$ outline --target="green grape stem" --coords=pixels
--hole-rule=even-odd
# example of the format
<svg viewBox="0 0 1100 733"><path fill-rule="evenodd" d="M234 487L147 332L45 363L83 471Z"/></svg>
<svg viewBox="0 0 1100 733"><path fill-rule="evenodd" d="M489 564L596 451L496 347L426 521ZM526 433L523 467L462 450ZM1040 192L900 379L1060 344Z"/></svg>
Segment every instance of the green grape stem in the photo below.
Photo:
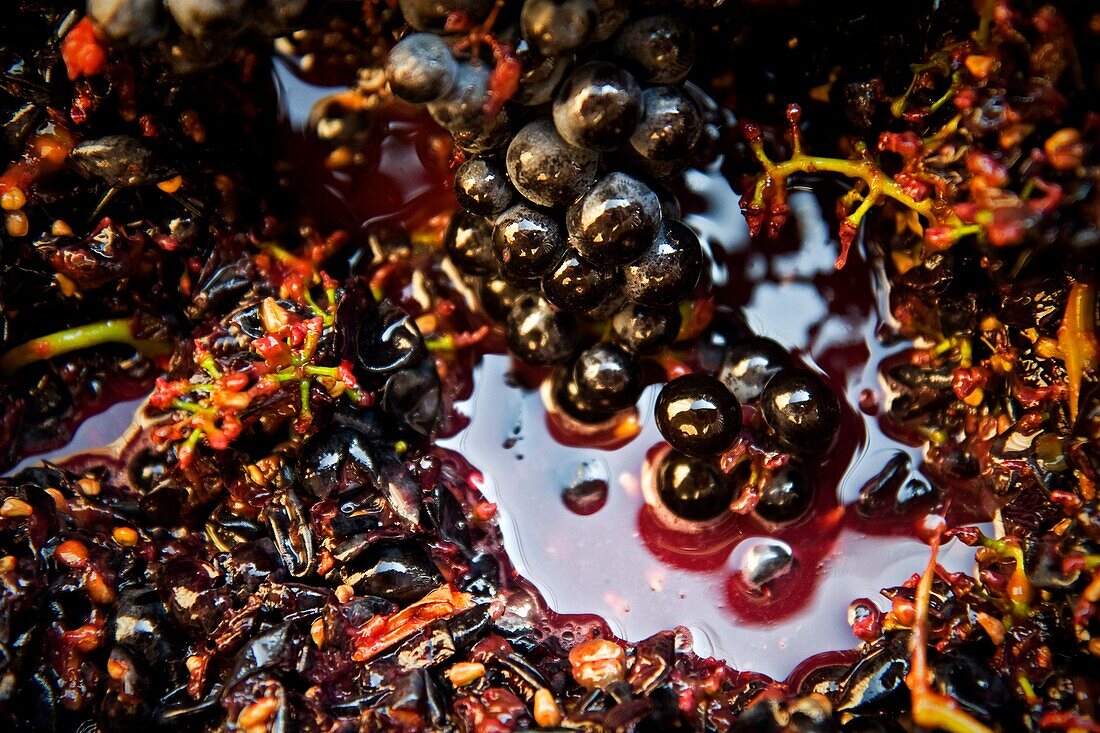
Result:
<svg viewBox="0 0 1100 733"><path fill-rule="evenodd" d="M137 338L133 333L132 318L110 319L64 330L33 339L13 348L0 358L0 372L9 375L32 363L91 347L109 343L127 344L146 356L157 356L171 353L173 347L167 342Z"/></svg>

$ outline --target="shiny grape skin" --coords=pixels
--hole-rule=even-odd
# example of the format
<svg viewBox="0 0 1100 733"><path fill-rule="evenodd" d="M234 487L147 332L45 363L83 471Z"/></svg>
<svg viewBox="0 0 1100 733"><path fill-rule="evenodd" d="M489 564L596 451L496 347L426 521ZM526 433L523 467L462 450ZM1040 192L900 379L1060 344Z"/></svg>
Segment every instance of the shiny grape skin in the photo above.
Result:
<svg viewBox="0 0 1100 733"><path fill-rule="evenodd" d="M459 210L454 214L444 237L444 246L450 259L463 272L474 275L486 275L496 272L497 262L493 248L493 227L484 217Z"/></svg>
<svg viewBox="0 0 1100 733"><path fill-rule="evenodd" d="M725 354L717 375L742 403L749 403L758 399L770 379L781 370L791 365L792 361L790 355L779 343L767 338L752 336L730 346Z"/></svg>
<svg viewBox="0 0 1100 733"><path fill-rule="evenodd" d="M502 273L510 279L524 279L540 277L548 272L558 261L567 248L565 230L549 212L523 204L519 204L507 210L498 218L493 234L493 248Z"/></svg>
<svg viewBox="0 0 1100 733"><path fill-rule="evenodd" d="M813 500L813 484L812 480L800 463L791 459L768 477L761 488L758 502L755 508L756 514L765 520L779 524L786 524L797 520L806 514Z"/></svg>
<svg viewBox="0 0 1100 733"><path fill-rule="evenodd" d="M385 72L390 88L397 97L411 103L427 103L441 98L454 87L458 74L458 66L449 47L440 36L427 33L414 33L402 39L390 50L385 63Z"/></svg>
<svg viewBox="0 0 1100 733"><path fill-rule="evenodd" d="M660 200L655 192L644 183L624 173L612 172L598 181L568 211L567 222L570 238L581 254L595 264L602 266L620 265L635 261L654 242L662 220L662 209Z"/></svg>
<svg viewBox="0 0 1100 733"><path fill-rule="evenodd" d="M611 151L622 145L632 132L642 113L642 91L634 77L626 70L607 62L593 62L577 68L564 82L553 104L553 116L555 127L564 140L572 145L599 151Z"/></svg>
<svg viewBox="0 0 1100 733"><path fill-rule="evenodd" d="M507 148L506 163L508 175L514 187L526 198L536 204L549 207L567 206L577 199L595 180L597 172L598 153L570 145L557 133L551 120L543 117L529 123L516 134Z"/></svg>
<svg viewBox="0 0 1100 733"><path fill-rule="evenodd" d="M556 306L572 313L582 314L588 312L602 304L618 290L617 272L599 268L586 261L572 247L564 253L559 261L545 277L542 282L543 293L548 300Z"/></svg>
<svg viewBox="0 0 1100 733"><path fill-rule="evenodd" d="M675 449L689 455L699 457L713 456L730 448L738 437L742 422L741 407L736 398L719 380L704 374L688 374L667 382L658 396L655 411L657 425L666 441Z"/></svg>
<svg viewBox="0 0 1100 733"><path fill-rule="evenodd" d="M641 391L641 372L639 366L629 354L616 345L608 343L599 343L580 353L574 366L573 377L579 392L586 400L599 409L613 411L625 409L635 403Z"/></svg>
<svg viewBox="0 0 1100 733"><path fill-rule="evenodd" d="M644 93L644 112L630 138L631 147L641 157L651 161L664 162L682 162L690 156L701 134L703 125L702 114L695 100L684 90L677 86L659 86L647 89Z"/></svg>
<svg viewBox="0 0 1100 733"><path fill-rule="evenodd" d="M687 297L695 287L702 272L703 260L700 242L694 232L683 223L673 220L666 220L654 241L642 255L624 268L625 290L627 297L639 304L661 307L672 306Z"/></svg>
<svg viewBox="0 0 1100 733"><path fill-rule="evenodd" d="M489 217L497 216L505 210L512 201L514 192L503 167L495 161L483 158L474 158L466 161L455 171L454 184L455 195L460 205L469 212Z"/></svg>
<svg viewBox="0 0 1100 733"><path fill-rule="evenodd" d="M707 521L717 518L727 511L734 496L734 488L714 463L689 456L672 450L665 455L657 470L657 484L658 496L665 507L678 517L691 521Z"/></svg>
<svg viewBox="0 0 1100 733"><path fill-rule="evenodd" d="M760 402L765 421L782 442L795 448L813 451L826 449L833 441L839 429L841 416L839 401L830 387L818 376L810 371L788 367L772 377L762 394Z"/></svg>
<svg viewBox="0 0 1100 733"><path fill-rule="evenodd" d="M656 308L629 302L612 317L612 330L618 343L631 352L637 354L653 354L674 342L681 326L681 318L678 308Z"/></svg>
<svg viewBox="0 0 1100 733"><path fill-rule="evenodd" d="M526 295L517 299L508 317L506 340L513 354L530 364L545 365L562 363L568 360L577 349L579 338L579 327L575 318L563 312L555 310L549 302L538 296Z"/></svg>

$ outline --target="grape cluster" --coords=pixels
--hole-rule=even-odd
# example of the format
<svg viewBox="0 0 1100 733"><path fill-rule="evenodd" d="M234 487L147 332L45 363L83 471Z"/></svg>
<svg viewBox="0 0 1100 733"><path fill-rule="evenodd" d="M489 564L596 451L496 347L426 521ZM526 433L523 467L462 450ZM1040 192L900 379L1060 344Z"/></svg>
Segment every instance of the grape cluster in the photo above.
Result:
<svg viewBox="0 0 1100 733"><path fill-rule="evenodd" d="M484 311L504 323L510 351L527 363L556 367L551 394L563 412L585 424L600 423L633 406L642 389L639 360L674 342L681 328L679 306L695 292L705 267L702 247L696 234L679 219L679 205L663 184L690 166L704 161L723 131L719 107L685 79L695 58L695 40L689 23L672 14L636 15L619 0L527 0L519 7L481 2L404 2L400 5L414 31L399 41L389 54L385 69L391 91L403 101L425 105L434 120L452 134L462 162L455 171L454 188L460 206L446 234L445 245L452 262L475 283ZM595 344L587 334L608 334Z"/></svg>
<svg viewBox="0 0 1100 733"><path fill-rule="evenodd" d="M704 270L704 256L698 236L680 220L679 204L664 185L691 165L706 161L722 135L718 106L686 79L696 55L692 25L672 14L632 16L622 3L587 0L526 0L513 27L488 36L481 24L465 35L446 35L447 18L426 12L449 4L434 2L407 16L416 31L399 41L389 55L386 71L392 93L410 103L425 104L433 119L452 134L461 159L453 185L461 208L453 217L444 239L449 259L476 285L484 311L505 324L508 349L526 363L553 367L546 392L553 407L580 425L600 429L633 407L643 387L642 360L658 356L682 335L681 306L695 293ZM742 433L742 403L754 405L759 418L748 427L754 442L777 446L790 459L758 475L756 513L763 521L780 524L798 520L809 509L814 487L798 458L827 450L839 428L839 402L827 385L813 373L794 367L790 355L773 340L751 337L732 343L716 376L696 372L670 380L660 391L655 422L671 447L655 471L659 499L672 513L692 522L720 518L742 490L745 476L721 468L719 458L737 445ZM479 22L490 10L477 2L450 3L451 13L466 13L467 25ZM474 52L478 43L491 47L493 62Z"/></svg>
<svg viewBox="0 0 1100 733"><path fill-rule="evenodd" d="M755 445L772 446L784 456L781 464L758 471L754 509L756 517L775 525L788 524L804 516L813 500L813 484L803 461L817 458L833 444L841 424L840 402L829 386L815 373L796 367L789 353L773 340L751 335L728 346L715 376L695 373L675 378L663 387L656 402L656 421L671 450L663 456L656 472L656 487L662 504L678 517L691 521L709 521L723 516L743 489L744 478L738 470L721 470L718 458L735 447L742 430L742 403L753 406L762 418L747 425Z"/></svg>

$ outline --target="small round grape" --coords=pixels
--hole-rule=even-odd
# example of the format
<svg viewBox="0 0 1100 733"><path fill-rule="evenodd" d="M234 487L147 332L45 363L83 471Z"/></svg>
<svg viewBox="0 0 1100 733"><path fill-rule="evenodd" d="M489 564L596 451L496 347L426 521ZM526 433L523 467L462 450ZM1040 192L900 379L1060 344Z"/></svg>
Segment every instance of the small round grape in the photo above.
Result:
<svg viewBox="0 0 1100 733"><path fill-rule="evenodd" d="M642 182L624 173L612 172L599 181L568 211L567 220L570 237L580 253L596 265L609 266L624 264L637 259L652 243L662 220L661 203L656 193Z"/></svg>
<svg viewBox="0 0 1100 733"><path fill-rule="evenodd" d="M647 89L644 93L644 112L630 139L631 146L637 154L648 160L670 162L683 161L689 157L700 136L703 124L700 110L694 99L685 90L675 86L660 86Z"/></svg>
<svg viewBox="0 0 1100 733"><path fill-rule="evenodd" d="M666 220L653 243L640 258L624 267L625 293L630 299L640 304L654 306L672 306L689 295L697 283L702 272L703 261L700 243L695 233L683 223L673 220Z"/></svg>
<svg viewBox="0 0 1100 733"><path fill-rule="evenodd" d="M593 37L599 20L599 11L595 0L526 0L521 11L520 22L523 34L541 54L548 56L559 56L571 54L583 46Z"/></svg>
<svg viewBox="0 0 1100 733"><path fill-rule="evenodd" d="M515 281L543 276L557 261L567 247L564 229L555 218L548 213L525 204L517 204L501 214L496 223L493 236L493 247L503 275Z"/></svg>
<svg viewBox="0 0 1100 733"><path fill-rule="evenodd" d="M642 112L642 92L633 76L625 70L607 62L593 62L580 67L567 78L553 104L553 117L556 130L569 144L600 151L614 150L623 144L634 129Z"/></svg>
<svg viewBox="0 0 1100 733"><path fill-rule="evenodd" d="M411 103L427 103L441 98L453 88L458 74L458 65L446 43L437 35L426 33L414 33L404 38L391 49L385 63L385 73L391 89L397 97Z"/></svg>
<svg viewBox="0 0 1100 733"><path fill-rule="evenodd" d="M595 152L569 145L560 137L550 119L542 118L529 123L518 132L508 147L506 158L507 171L513 185L524 197L537 204L548 207L565 206L573 202L595 181L599 156Z"/></svg>
<svg viewBox="0 0 1100 733"><path fill-rule="evenodd" d="M459 204L468 211L485 216L495 216L504 211L511 202L514 192L503 168L499 163L488 159L471 159L464 162L455 172L454 189Z"/></svg>

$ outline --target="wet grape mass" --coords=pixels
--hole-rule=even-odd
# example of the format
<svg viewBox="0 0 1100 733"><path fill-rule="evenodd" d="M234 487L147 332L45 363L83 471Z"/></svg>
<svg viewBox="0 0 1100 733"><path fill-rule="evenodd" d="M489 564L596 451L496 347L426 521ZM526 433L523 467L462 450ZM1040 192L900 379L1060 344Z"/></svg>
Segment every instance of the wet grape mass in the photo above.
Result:
<svg viewBox="0 0 1100 733"><path fill-rule="evenodd" d="M1100 10L1083 1L926 0L900 5L779 0L16 0L0 23L0 523L0 725L11 731L463 731L871 733L1100 730L1100 400L1097 292L1100 245ZM833 566L845 531L878 548L895 539L920 547L920 561L881 585L839 588L849 643L771 675L707 651L703 633L685 618L633 636L615 614L561 612L531 552L618 603L640 581L665 605L683 578L714 586L710 614L759 633L803 614L798 636L815 636L822 586L846 582ZM593 558L585 531L607 534L619 554ZM121 437L102 426L118 408L137 412ZM555 462L566 448L586 457L568 480ZM888 565L889 557L848 545L856 563ZM514 545L514 535L555 536L553 545ZM592 562L608 564L607 576L583 578ZM491 420L515 425L482 441ZM808 322L804 339L783 329Z"/></svg>

